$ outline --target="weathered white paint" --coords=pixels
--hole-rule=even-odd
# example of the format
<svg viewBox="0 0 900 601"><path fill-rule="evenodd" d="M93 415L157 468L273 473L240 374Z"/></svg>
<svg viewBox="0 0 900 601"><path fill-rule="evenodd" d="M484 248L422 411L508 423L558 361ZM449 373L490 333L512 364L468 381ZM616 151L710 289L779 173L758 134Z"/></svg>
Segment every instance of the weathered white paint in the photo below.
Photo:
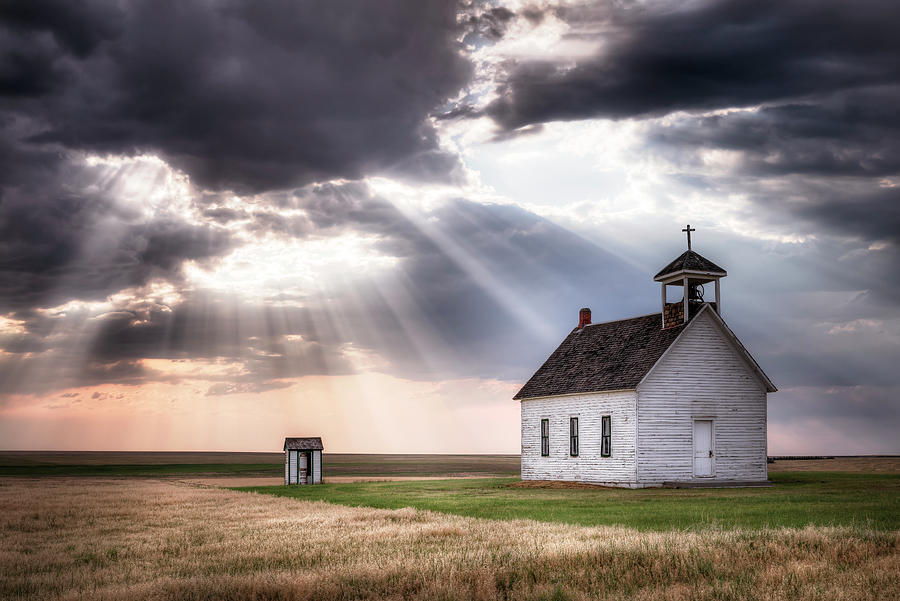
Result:
<svg viewBox="0 0 900 601"><path fill-rule="evenodd" d="M717 313L721 316L722 312L721 305L720 280L720 278L715 278L715 309Z"/></svg>
<svg viewBox="0 0 900 601"><path fill-rule="evenodd" d="M748 361L717 322L713 312L706 310L697 315L637 388L637 480L646 486L668 481L691 481L695 479L693 467L693 425L695 418L714 420L712 445L715 453L715 480L736 481L765 481L767 477L766 452L766 387Z"/></svg>
<svg viewBox="0 0 900 601"><path fill-rule="evenodd" d="M667 297L666 284L661 282L661 327L664 328L666 324L665 323L665 312L667 301Z"/></svg>
<svg viewBox="0 0 900 601"><path fill-rule="evenodd" d="M708 307L695 317L634 391L602 392L521 400L521 476L523 480L563 480L627 486L658 486L664 482L766 481L767 477L766 394L772 385L720 319ZM601 457L601 416L612 416L612 456ZM569 456L569 418L579 417L579 457ZM540 421L548 418L550 427L549 457L541 457ZM706 460L696 469L696 452L706 453ZM702 423L700 435L709 437L698 441L695 423Z"/></svg>
<svg viewBox="0 0 900 601"><path fill-rule="evenodd" d="M635 441L635 391L619 391L521 400L521 476L523 480L553 480L576 481L624 486L636 486ZM601 457L601 419L603 415L611 415L611 457ZM579 454L576 458L569 455L569 426L571 416L579 419ZM548 457L541 456L540 419L549 419L550 432Z"/></svg>
<svg viewBox="0 0 900 601"><path fill-rule="evenodd" d="M289 483L294 484L298 483L298 452L292 449L289 453Z"/></svg>
<svg viewBox="0 0 900 601"><path fill-rule="evenodd" d="M322 455L321 449L285 449L285 484L317 484L322 482L322 467L321 463ZM289 446L289 442L293 446L319 446L320 438L285 438L285 447Z"/></svg>
<svg viewBox="0 0 900 601"><path fill-rule="evenodd" d="M322 482L322 474L321 470L322 466L321 457L321 451L315 449L312 453L312 484L318 484Z"/></svg>

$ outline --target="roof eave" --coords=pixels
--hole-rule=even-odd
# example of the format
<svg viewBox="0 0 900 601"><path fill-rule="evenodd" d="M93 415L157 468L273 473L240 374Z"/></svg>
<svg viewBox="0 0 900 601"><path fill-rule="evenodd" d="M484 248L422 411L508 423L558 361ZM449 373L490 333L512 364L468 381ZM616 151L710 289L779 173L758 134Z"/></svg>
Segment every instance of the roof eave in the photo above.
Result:
<svg viewBox="0 0 900 601"><path fill-rule="evenodd" d="M536 400L567 397L600 394L604 394L626 392L632 392L637 389L633 387L631 388L625 388L605 390L597 390L582 392L575 392L549 395L531 396L521 396L517 395L513 397L513 400L523 401L530 400Z"/></svg>
<svg viewBox="0 0 900 601"><path fill-rule="evenodd" d="M699 276L715 278L728 276L726 271L711 271L689 270L682 269L677 271L660 274L654 277L654 281L669 283L681 279L684 275L693 276Z"/></svg>
<svg viewBox="0 0 900 601"><path fill-rule="evenodd" d="M283 444L283 450L285 451L289 450L288 445L290 441L295 441L300 440L309 441L308 446L304 448L303 447L299 448L291 449L290 450L324 450L324 446L321 440L321 437L286 437Z"/></svg>
<svg viewBox="0 0 900 601"><path fill-rule="evenodd" d="M777 388L758 363L726 323L716 311L710 309L710 314L714 317L714 321L722 328L725 333L746 359L754 371L766 387L767 392L778 392Z"/></svg>

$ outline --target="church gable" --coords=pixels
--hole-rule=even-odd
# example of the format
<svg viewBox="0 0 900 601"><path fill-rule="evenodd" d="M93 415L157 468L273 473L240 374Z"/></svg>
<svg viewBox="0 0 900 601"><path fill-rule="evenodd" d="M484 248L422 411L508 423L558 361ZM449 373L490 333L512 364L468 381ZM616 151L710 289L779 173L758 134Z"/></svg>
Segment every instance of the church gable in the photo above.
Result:
<svg viewBox="0 0 900 601"><path fill-rule="evenodd" d="M701 308L666 351L641 379L639 386L647 381L660 369L681 369L686 362L698 362L703 366L700 370L700 376L704 369L721 371L723 366L710 363L712 350L709 345L716 343L711 338L721 339L721 344L715 344L719 355L726 349L737 358L748 374L756 380L768 392L774 392L778 390L726 323L707 304ZM683 344L693 344L692 352L685 352L677 347ZM666 361L670 354L678 358L674 363ZM703 336L692 335L693 331L703 329ZM735 370L735 364L730 363L728 369Z"/></svg>
<svg viewBox="0 0 900 601"><path fill-rule="evenodd" d="M637 388L638 451L638 479L645 483L678 482L707 477L723 480L758 482L766 479L766 406L768 379L755 372L751 359L731 341L712 310L706 308L698 314ZM706 424L709 439L699 464L697 456L698 441L697 427Z"/></svg>

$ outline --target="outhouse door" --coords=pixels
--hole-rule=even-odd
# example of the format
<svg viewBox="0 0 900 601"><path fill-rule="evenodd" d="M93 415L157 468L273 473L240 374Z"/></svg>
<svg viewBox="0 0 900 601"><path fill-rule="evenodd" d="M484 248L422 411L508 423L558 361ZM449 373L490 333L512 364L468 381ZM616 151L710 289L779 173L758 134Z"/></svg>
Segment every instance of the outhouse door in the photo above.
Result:
<svg viewBox="0 0 900 601"><path fill-rule="evenodd" d="M299 453L298 464L298 484L308 484L308 452Z"/></svg>
<svg viewBox="0 0 900 601"><path fill-rule="evenodd" d="M704 420L699 419L693 421L693 455L694 477L712 477L715 473L713 439L713 424L712 420Z"/></svg>

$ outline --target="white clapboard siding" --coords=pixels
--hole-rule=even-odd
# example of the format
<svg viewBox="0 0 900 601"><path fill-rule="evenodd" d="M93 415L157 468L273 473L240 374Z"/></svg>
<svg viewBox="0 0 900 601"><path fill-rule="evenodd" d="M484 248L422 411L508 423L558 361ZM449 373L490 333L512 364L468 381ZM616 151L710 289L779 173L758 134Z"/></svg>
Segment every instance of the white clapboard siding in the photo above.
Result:
<svg viewBox="0 0 900 601"><path fill-rule="evenodd" d="M288 455L289 451L285 450L285 479L284 477L285 484L289 484L289 476L288 459Z"/></svg>
<svg viewBox="0 0 900 601"><path fill-rule="evenodd" d="M293 450L289 451L289 484L295 484L299 483L298 464L298 452Z"/></svg>
<svg viewBox="0 0 900 601"><path fill-rule="evenodd" d="M321 483L322 479L321 468L321 451L315 449L312 453L312 477L313 475L312 483L317 484Z"/></svg>
<svg viewBox="0 0 900 601"><path fill-rule="evenodd" d="M713 420L715 480L765 481L767 477L766 391L764 386L709 314L704 312L693 321L638 387L637 407L638 421L637 443L638 455L638 480L643 484L695 480L693 473L693 418L709 418Z"/></svg>
<svg viewBox="0 0 900 601"><path fill-rule="evenodd" d="M635 391L561 396L521 401L521 476L523 480L561 480L632 486L636 483L635 448ZM601 457L601 419L603 415L611 415L611 457ZM579 417L579 456L570 457L569 417ZM550 420L549 457L541 456L540 421L546 418Z"/></svg>

